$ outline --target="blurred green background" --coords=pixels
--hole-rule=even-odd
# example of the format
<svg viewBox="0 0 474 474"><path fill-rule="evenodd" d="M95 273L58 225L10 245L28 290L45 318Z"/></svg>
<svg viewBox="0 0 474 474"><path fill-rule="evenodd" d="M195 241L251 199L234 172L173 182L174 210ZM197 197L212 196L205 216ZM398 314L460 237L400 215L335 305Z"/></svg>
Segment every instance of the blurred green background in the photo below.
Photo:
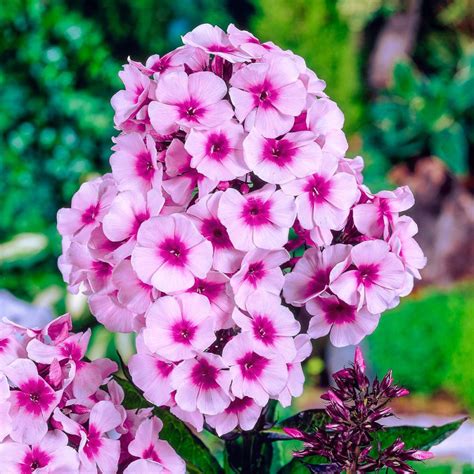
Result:
<svg viewBox="0 0 474 474"><path fill-rule="evenodd" d="M83 181L108 169L113 123L109 99L121 86L117 74L128 55L140 61L155 53L163 53L179 45L180 36L205 21L225 28L231 22L304 57L311 68L327 82L327 91L345 113L351 156L362 154L366 160L365 180L375 190L409 183L418 202L411 213L420 225L419 240L430 261L414 294L384 316L377 331L365 342L374 371L381 372L393 367L396 379L414 392L410 409L445 413L474 412L474 239L474 179L474 6L472 0L179 0L7 0L0 9L0 254L1 288L56 314L70 311L78 328L93 324L83 297L67 295L55 262L61 250L54 217ZM114 336L95 325L91 356L115 356L116 346L125 355L134 349L130 336ZM327 383L323 342L306 368L310 386Z"/></svg>

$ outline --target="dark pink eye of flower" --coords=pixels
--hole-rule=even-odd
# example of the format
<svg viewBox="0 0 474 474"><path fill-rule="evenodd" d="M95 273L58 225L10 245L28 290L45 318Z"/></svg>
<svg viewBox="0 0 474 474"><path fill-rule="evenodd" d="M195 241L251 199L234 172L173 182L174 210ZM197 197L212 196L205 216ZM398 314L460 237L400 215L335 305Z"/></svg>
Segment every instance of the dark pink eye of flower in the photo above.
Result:
<svg viewBox="0 0 474 474"><path fill-rule="evenodd" d="M323 177L318 175L313 175L311 179L308 180L305 191L310 194L311 202L320 202L326 199L330 190L330 182Z"/></svg>
<svg viewBox="0 0 474 474"><path fill-rule="evenodd" d="M255 337L263 342L264 344L269 345L273 344L275 337L276 332L273 324L271 320L265 316L261 315L258 315L253 318L253 332Z"/></svg>
<svg viewBox="0 0 474 474"><path fill-rule="evenodd" d="M212 242L215 247L222 248L231 246L229 237L226 229L218 219L212 218L210 219L205 219L202 224L201 231L204 237L208 240Z"/></svg>
<svg viewBox="0 0 474 474"><path fill-rule="evenodd" d="M270 209L271 205L269 201L265 202L258 198L251 197L247 201L243 208L242 215L248 225L255 226L263 225L267 223L270 215Z"/></svg>
<svg viewBox="0 0 474 474"><path fill-rule="evenodd" d="M48 409L55 399L54 392L40 379L36 380L32 379L22 385L22 386L17 394L17 399L20 405L29 412L37 416Z"/></svg>
<svg viewBox="0 0 474 474"><path fill-rule="evenodd" d="M148 152L143 152L138 155L136 160L135 167L137 175L147 180L151 179L153 177L155 169L152 161L151 156Z"/></svg>
<svg viewBox="0 0 474 474"><path fill-rule="evenodd" d="M179 343L189 345L193 339L196 332L196 326L189 321L184 319L176 323L171 329L174 341Z"/></svg>
<svg viewBox="0 0 474 474"><path fill-rule="evenodd" d="M92 264L93 271L95 272L98 277L102 277L105 278L109 276L112 272L113 269L111 265L106 262L100 261L94 261Z"/></svg>
<svg viewBox="0 0 474 474"><path fill-rule="evenodd" d="M247 408L252 405L252 401L249 397L245 397L241 399L237 398L231 402L229 406L226 410L227 412L232 413L239 413L243 411Z"/></svg>
<svg viewBox="0 0 474 474"><path fill-rule="evenodd" d="M345 303L339 300L336 302L332 300L323 300L322 305L325 312L325 317L326 321L330 324L334 324L353 323L356 318L356 308Z"/></svg>
<svg viewBox="0 0 474 474"><path fill-rule="evenodd" d="M160 255L166 262L176 266L182 266L186 263L187 259L188 250L185 246L183 242L178 238L168 238L161 243L159 251Z"/></svg>
<svg viewBox="0 0 474 474"><path fill-rule="evenodd" d="M280 140L270 139L266 139L263 149L263 157L267 160L273 163L283 167L287 163L291 162L296 153L294 149L289 141L284 139Z"/></svg>
<svg viewBox="0 0 474 474"><path fill-rule="evenodd" d="M264 263L261 261L257 261L249 265L247 272L244 279L248 280L253 283L257 283L260 280L265 276Z"/></svg>
<svg viewBox="0 0 474 474"><path fill-rule="evenodd" d="M204 280L196 278L195 283L189 292L195 292L204 295L212 302L215 297L222 291L225 286L225 284L214 282Z"/></svg>
<svg viewBox="0 0 474 474"><path fill-rule="evenodd" d="M376 265L362 265L364 266L359 266L358 271L358 277L359 283L366 285L373 283L377 278L378 274L378 266Z"/></svg>
<svg viewBox="0 0 474 474"><path fill-rule="evenodd" d="M191 121L195 121L201 116L203 111L200 107L198 102L192 99L191 99L179 105L180 118L185 119Z"/></svg>
<svg viewBox="0 0 474 474"><path fill-rule="evenodd" d="M216 381L219 371L216 367L212 366L207 360L201 358L193 368L191 372L191 377L193 384L200 387L204 389L214 389L219 387Z"/></svg>
<svg viewBox="0 0 474 474"><path fill-rule="evenodd" d="M228 139L224 133L220 132L218 133L211 133L208 138L206 146L206 154L210 157L214 159L219 161L223 159L228 155L231 150Z"/></svg>
<svg viewBox="0 0 474 474"><path fill-rule="evenodd" d="M33 472L37 469L47 466L51 458L47 453L35 447L33 447L25 456L21 464L21 473L24 474L28 473Z"/></svg>
<svg viewBox="0 0 474 474"><path fill-rule="evenodd" d="M315 294L321 293L325 289L329 282L330 267L326 269L321 269L316 272L312 277L311 281L307 287L305 294L305 298Z"/></svg>
<svg viewBox="0 0 474 474"><path fill-rule="evenodd" d="M159 373L164 377L166 377L172 372L173 368L173 364L168 363L160 360L156 360L156 367Z"/></svg>
<svg viewBox="0 0 474 474"><path fill-rule="evenodd" d="M9 339L5 338L4 339L0 339L0 353L4 351L8 347L9 343Z"/></svg>
<svg viewBox="0 0 474 474"><path fill-rule="evenodd" d="M87 208L82 214L82 221L84 225L90 224L94 222L97 216L98 212L98 204L96 205L92 205Z"/></svg>
<svg viewBox="0 0 474 474"><path fill-rule="evenodd" d="M102 441L100 436L100 432L96 429L94 425L90 425L87 440L85 445L83 449L86 456L90 459L95 457L99 451L102 445Z"/></svg>
<svg viewBox="0 0 474 474"><path fill-rule="evenodd" d="M268 364L268 359L253 352L248 352L241 358L237 360L238 365L240 366L243 377L248 379L253 380L257 379L262 373L265 369Z"/></svg>
<svg viewBox="0 0 474 474"><path fill-rule="evenodd" d="M158 455L153 445L150 445L148 448L143 451L142 456L143 459L149 459L155 462L160 463L161 463L161 460Z"/></svg>
<svg viewBox="0 0 474 474"><path fill-rule="evenodd" d="M82 358L82 355L80 347L76 344L72 343L65 343L61 348L61 354L68 358L73 360L78 361Z"/></svg>

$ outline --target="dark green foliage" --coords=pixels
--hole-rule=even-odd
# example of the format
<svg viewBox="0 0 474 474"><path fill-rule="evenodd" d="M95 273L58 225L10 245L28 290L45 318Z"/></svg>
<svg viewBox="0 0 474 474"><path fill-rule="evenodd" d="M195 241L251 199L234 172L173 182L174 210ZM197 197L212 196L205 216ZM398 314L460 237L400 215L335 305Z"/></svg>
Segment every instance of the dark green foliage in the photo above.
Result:
<svg viewBox="0 0 474 474"><path fill-rule="evenodd" d="M474 143L473 127L474 123L474 55L466 55L460 62L454 77L443 74L426 77L419 73L413 65L399 62L394 71L393 85L380 96L371 106L370 113L373 124L366 132L366 145L369 151L373 149L385 156L391 164L419 156L435 155L442 159L453 172L460 174L467 174L469 167L469 149Z"/></svg>

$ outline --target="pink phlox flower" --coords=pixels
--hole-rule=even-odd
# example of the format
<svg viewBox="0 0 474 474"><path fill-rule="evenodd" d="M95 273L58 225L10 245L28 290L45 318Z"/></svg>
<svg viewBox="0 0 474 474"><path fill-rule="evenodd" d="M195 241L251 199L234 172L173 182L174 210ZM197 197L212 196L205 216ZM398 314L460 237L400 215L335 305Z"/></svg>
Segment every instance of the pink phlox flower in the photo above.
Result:
<svg viewBox="0 0 474 474"><path fill-rule="evenodd" d="M127 190L132 190L145 191L152 188L159 189L162 181L163 169L162 165L158 160L159 157L155 143L152 137L148 135L143 136L133 131L132 133L122 134L113 139L115 145L111 148L114 152L110 158L110 162L113 176L117 184L118 189L122 191Z"/></svg>
<svg viewBox="0 0 474 474"><path fill-rule="evenodd" d="M295 337L294 341L296 348L296 354L292 361L287 363L288 373L288 381L286 387L279 395L278 400L283 407L290 406L292 397L298 397L302 395L305 378L301 363L310 356L312 352L312 345L309 336L305 334L300 334Z"/></svg>
<svg viewBox="0 0 474 474"><path fill-rule="evenodd" d="M58 430L53 430L46 433L41 440L30 445L9 441L0 444L0 471L4 473L13 474L40 473L50 473L73 474L79 472L79 461L77 453L73 448L68 446L68 438L64 433Z"/></svg>
<svg viewBox="0 0 474 474"><path fill-rule="evenodd" d="M372 333L378 325L380 314L373 314L369 312L365 306L359 309L355 306L349 305L335 296L328 296L313 299L306 304L307 311L312 315L307 333L314 339L320 338L329 334L331 343L337 347L341 347L358 344L365 336Z"/></svg>
<svg viewBox="0 0 474 474"><path fill-rule="evenodd" d="M360 243L352 248L350 255L345 261L335 266L330 275L330 289L341 299L349 305L357 305L359 310L365 303L369 312L373 314L378 314L389 308L398 297L405 282L405 273L403 263L394 253L390 252L390 247L386 242L379 240L372 240Z"/></svg>
<svg viewBox="0 0 474 474"><path fill-rule="evenodd" d="M133 268L142 281L152 285L159 290L165 292L175 292L185 290L193 286L196 278L204 278L211 268L213 251L212 244L201 235L189 218L182 215L178 215L153 217L142 224L137 235L137 245L133 251L131 260Z"/></svg>
<svg viewBox="0 0 474 474"><path fill-rule="evenodd" d="M234 295L235 302L240 308L245 309L248 298L257 290L263 290L274 295L280 295L285 280L280 266L290 259L289 253L285 249L275 250L268 250L254 249L247 253L242 262L240 270L231 277L230 282Z"/></svg>
<svg viewBox="0 0 474 474"><path fill-rule="evenodd" d="M158 81L156 92L156 101L151 102L148 109L152 126L159 134L168 134L176 131L180 126L186 129L193 128L212 128L233 117L233 111L228 101L222 100L227 93L227 87L224 81L212 72L204 71L193 73L188 76L185 72L177 72L164 73Z"/></svg>
<svg viewBox="0 0 474 474"><path fill-rule="evenodd" d="M268 184L256 191L243 195L234 189L229 189L224 192L219 203L218 216L228 231L231 242L237 249L246 251L258 248L271 250L283 247L288 239L288 232L296 217L296 208L294 199L284 194L273 185Z"/></svg>
<svg viewBox="0 0 474 474"><path fill-rule="evenodd" d="M300 325L289 309L281 305L281 301L280 297L266 292L262 290L258 290L247 300L246 307L246 315L235 307L232 317L236 324L246 333L250 336L251 345L256 353L271 358L277 355L285 360L285 362L290 362L296 357L296 350L294 338L300 329Z"/></svg>
<svg viewBox="0 0 474 474"><path fill-rule="evenodd" d="M229 389L231 381L231 376L227 366L223 362L221 357L217 355L208 353L203 353L193 359L189 359L182 362L173 370L172 379L172 385L176 389L175 400L177 404L182 410L191 412L198 410L203 414L214 415L222 412L231 403L231 397Z"/></svg>
<svg viewBox="0 0 474 474"><path fill-rule="evenodd" d="M195 204L188 208L187 213L193 221L203 236L210 241L213 247L213 268L218 271L225 273L233 273L238 269L244 253L234 248L229 237L227 230L218 217L218 209L220 200L223 193L221 191L217 191L198 200Z"/></svg>
<svg viewBox="0 0 474 474"><path fill-rule="evenodd" d="M247 331L234 337L224 348L222 356L225 363L230 367L230 371L232 378L231 390L234 395L239 398L249 397L255 400L257 404L263 407L268 403L269 399L277 397L286 385L288 376L287 366L284 360L278 355L268 358L257 353L255 349L251 335Z"/></svg>
<svg viewBox="0 0 474 474"><path fill-rule="evenodd" d="M231 315L234 305L233 300L228 289L229 278L220 272L210 271L206 277L202 279L196 278L194 285L186 292L200 294L208 298L210 303L211 313L214 323L214 330L227 329L233 325Z"/></svg>
<svg viewBox="0 0 474 474"><path fill-rule="evenodd" d="M384 240L388 238L390 228L394 226L394 221L398 218L399 212L404 211L412 207L414 203L414 198L412 193L407 186L403 186L391 191L382 191L374 195L373 199L369 202L355 206L353 212L354 223L358 230L363 234L373 238L378 238L383 236Z"/></svg>
<svg viewBox="0 0 474 474"><path fill-rule="evenodd" d="M338 171L352 174L356 179L358 185L361 186L363 182L363 176L362 172L364 168L364 162L362 156L357 156L353 158L339 158L339 164Z"/></svg>
<svg viewBox="0 0 474 474"><path fill-rule="evenodd" d="M111 99L111 104L115 111L114 122L116 127L119 128L129 119L134 117L135 115L146 102L148 98L151 81L146 75L142 74L138 68L131 64L127 64L123 66L123 71L119 71L119 76L125 85L125 89L117 92Z"/></svg>
<svg viewBox="0 0 474 474"><path fill-rule="evenodd" d="M186 140L185 147L187 151L192 157L190 163L191 167L196 168L198 172L215 181L227 180L231 180L246 174L249 170L245 163L243 158L242 145L244 134L242 126L234 122L230 121L218 125L208 130L202 130L192 129Z"/></svg>
<svg viewBox="0 0 474 474"><path fill-rule="evenodd" d="M220 57L232 63L241 62L248 60L248 55L244 54L231 43L228 36L220 27L207 24L201 24L183 36L182 39L184 44L199 48L209 54Z"/></svg>
<svg viewBox="0 0 474 474"><path fill-rule="evenodd" d="M147 76L153 76L154 80L157 81L162 73L180 70L184 70L184 66L177 53L178 49L173 51L162 56L155 54L147 58L145 65L140 62L132 60L128 58L129 63L134 66Z"/></svg>
<svg viewBox="0 0 474 474"><path fill-rule="evenodd" d="M165 474L184 474L186 470L186 466L184 461L166 441L158 439L163 425L161 421L156 417L152 417L142 422L138 428L134 440L129 443L128 450L133 457L138 459L132 462L124 471L125 474L139 474L155 472L161 472Z"/></svg>
<svg viewBox="0 0 474 474"><path fill-rule="evenodd" d="M51 414L60 401L62 395L61 391L56 392L38 375L38 371L35 365L31 360L25 359L18 359L3 369L12 387L9 400L11 404L10 415L13 421L10 436L15 441L31 444L39 442L48 431L48 420Z"/></svg>
<svg viewBox="0 0 474 474"><path fill-rule="evenodd" d="M79 449L78 451L81 464L81 469L85 472L96 472L96 468L99 468L101 472L116 472L120 454L120 443L118 439L112 439L106 434L119 426L123 419L111 401L100 401L93 406L90 412L88 427L86 428L70 418L66 416L58 409L56 409L53 416L55 421L59 423L64 431L69 434L80 438Z"/></svg>
<svg viewBox="0 0 474 474"><path fill-rule="evenodd" d="M306 96L306 91L302 82L298 79L299 73L293 61L284 55L280 54L269 54L264 57L268 62L254 63L244 66L233 75L230 81L231 87L229 91L230 97L235 108L236 117L241 123L245 123L245 128L248 132L254 127L264 136L268 138L274 138L290 131L294 123L295 117L299 115L305 106Z"/></svg>
<svg viewBox="0 0 474 474"><path fill-rule="evenodd" d="M237 48L249 57L255 59L260 58L269 51L275 50L276 52L281 50L272 42L261 43L254 35L247 31L238 29L234 24L228 24L227 32L230 43L236 48Z"/></svg>
<svg viewBox="0 0 474 474"><path fill-rule="evenodd" d="M296 196L296 201L298 218L302 226L306 229L312 229L316 226L325 229L340 230L344 225L349 214L350 209L357 200L360 194L354 176L346 173L337 172L338 160L332 156L326 155L322 157L315 157L318 168L314 174L282 185L282 189L286 194Z"/></svg>
<svg viewBox="0 0 474 474"><path fill-rule="evenodd" d="M203 351L215 341L215 335L213 329L214 323L211 313L210 301L204 296L193 293L186 293L174 296L164 296L158 299L149 309L146 315L146 327L143 331L144 341L150 351L170 361L177 361L194 357L199 351Z"/></svg>
<svg viewBox="0 0 474 474"><path fill-rule="evenodd" d="M0 446L2 445L2 441L8 436L9 436L12 429L12 419L10 415L10 411L11 403L9 402L10 394L10 388L6 377L0 370L0 419L3 421L0 425Z"/></svg>
<svg viewBox="0 0 474 474"><path fill-rule="evenodd" d="M16 336L17 332L14 327L4 322L0 322L0 373L7 366L16 359L26 357L26 351L24 346L19 341Z"/></svg>
<svg viewBox="0 0 474 474"><path fill-rule="evenodd" d="M116 193L116 187L110 174L104 176L82 184L78 191L74 194L71 204L71 208L64 208L59 210L57 216L58 223L57 226L60 234L72 238L76 241L85 243L89 238L91 233L100 223L107 212Z"/></svg>
<svg viewBox="0 0 474 474"><path fill-rule="evenodd" d="M265 138L254 128L244 140L244 158L249 168L264 181L274 184L283 184L298 178L303 178L317 172L319 168L317 158L321 158L321 150L319 146L314 140L314 135L307 131L287 133L283 138Z"/></svg>
<svg viewBox="0 0 474 474"><path fill-rule="evenodd" d="M262 408L252 398L248 397L238 398L233 399L227 408L223 412L216 415L206 415L206 420L209 425L214 428L219 436L223 435L230 432L238 426L243 430L247 431L253 429L261 414Z"/></svg>
<svg viewBox="0 0 474 474"><path fill-rule="evenodd" d="M296 306L302 306L311 299L323 293L328 289L330 281L330 274L333 268L338 264L344 261L350 253L351 249L351 245L337 244L325 248L321 250L317 247L310 248L306 250L302 258L300 258L291 272L285 275L285 283L283 289L283 295L287 303Z"/></svg>
<svg viewBox="0 0 474 474"><path fill-rule="evenodd" d="M186 411L181 409L178 405L175 404L170 407L170 412L184 422L188 424L194 428L197 432L201 432L204 427L204 415L197 410L192 412Z"/></svg>

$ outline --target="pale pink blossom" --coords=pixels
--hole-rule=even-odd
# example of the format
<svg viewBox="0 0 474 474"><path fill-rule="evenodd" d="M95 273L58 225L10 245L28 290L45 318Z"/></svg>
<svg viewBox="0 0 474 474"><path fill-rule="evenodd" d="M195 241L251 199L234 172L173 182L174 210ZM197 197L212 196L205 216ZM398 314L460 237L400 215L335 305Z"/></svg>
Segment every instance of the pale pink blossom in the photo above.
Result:
<svg viewBox="0 0 474 474"><path fill-rule="evenodd" d="M218 214L219 203L223 193L218 191L201 198L193 206L189 207L187 213L193 221L203 236L212 243L213 251L213 268L218 271L225 273L233 273L238 269L244 253L234 248L231 242L226 228L219 219Z"/></svg>
<svg viewBox="0 0 474 474"><path fill-rule="evenodd" d="M393 226L394 222L399 215L399 212L404 211L412 207L414 203L414 198L412 193L407 186L397 188L393 191L382 191L374 195L373 199L367 203L359 204L354 208L353 213L354 224L361 233L373 238L387 238L390 226Z"/></svg>
<svg viewBox="0 0 474 474"><path fill-rule="evenodd" d="M297 306L301 306L311 299L321 294L328 289L330 281L330 272L336 265L344 261L351 251L351 246L342 244L336 244L328 247L321 250L317 247L313 247L306 250L303 256L299 259L291 272L285 275L285 283L283 289L283 295L287 303Z"/></svg>
<svg viewBox="0 0 474 474"><path fill-rule="evenodd" d="M164 73L179 70L184 70L182 61L179 54L179 50L175 50L162 56L155 54L147 58L145 65L140 62L131 60L129 57L128 62L137 68L143 73L149 76L153 75L154 80L158 80L160 75Z"/></svg>
<svg viewBox="0 0 474 474"><path fill-rule="evenodd" d="M151 102L148 109L151 123L154 129L161 134L168 134L177 130L180 126L186 128L201 127L212 128L223 122L232 119L233 111L228 101L222 100L227 93L227 88L225 82L212 72L204 71L193 73L188 76L185 72L178 71L162 75L158 82L156 90L156 101Z"/></svg>
<svg viewBox="0 0 474 474"><path fill-rule="evenodd" d="M318 144L314 141L315 137L311 132L305 131L288 133L280 138L264 138L256 129L252 129L244 141L244 156L247 166L259 177L266 182L274 184L283 184L298 178L302 178L317 172L319 168L317 159L322 157L321 150Z"/></svg>
<svg viewBox="0 0 474 474"><path fill-rule="evenodd" d="M161 430L163 425L161 421L154 416L142 422L138 428L134 439L128 446L128 451L133 457L138 459L132 462L124 471L125 474L139 474L161 472L165 474L184 474L186 470L186 466L184 461L166 441L158 439Z"/></svg>
<svg viewBox="0 0 474 474"><path fill-rule="evenodd" d="M6 377L0 370L0 419L3 421L0 425L0 447L3 440L8 436L9 436L12 429L12 419L10 415L10 409L11 405L9 401L10 393L10 388Z"/></svg>
<svg viewBox="0 0 474 474"><path fill-rule="evenodd" d="M132 254L132 266L140 279L144 282L152 285L159 290L165 292L174 292L188 289L194 284L195 278L204 278L212 266L212 244L203 237L189 219L182 215L176 215L152 217L141 225L137 236L137 244Z"/></svg>
<svg viewBox="0 0 474 474"><path fill-rule="evenodd" d="M306 229L312 229L316 226L327 229L340 230L344 225L349 214L350 209L359 197L359 192L355 178L348 173L337 172L338 162L336 158L327 155L323 157L314 157L319 169L313 175L284 184L282 188L285 193L296 197L297 212L300 223Z"/></svg>
<svg viewBox="0 0 474 474"><path fill-rule="evenodd" d="M290 406L292 397L298 397L302 395L305 380L305 376L302 367L302 362L310 356L312 351L312 346L309 336L305 334L299 334L293 339L296 347L296 354L292 361L287 363L288 373L288 379L286 387L279 395L278 400L283 407Z"/></svg>
<svg viewBox="0 0 474 474"><path fill-rule="evenodd" d="M281 305L281 300L278 296L259 290L252 295L247 301L246 306L246 315L235 307L232 317L236 324L246 333L250 336L252 346L258 354L271 358L277 355L285 360L285 362L290 362L296 357L296 350L294 338L300 329L300 325L289 309Z"/></svg>
<svg viewBox="0 0 474 474"><path fill-rule="evenodd" d="M356 305L359 309L366 303L368 311L374 314L378 314L389 308L398 297L399 293L405 282L405 274L403 263L394 253L390 252L390 247L386 242L379 240L373 240L360 243L352 248L350 255L346 261L336 266L331 273L330 289L341 299L350 305ZM346 269L351 263L354 267Z"/></svg>
<svg viewBox="0 0 474 474"><path fill-rule="evenodd" d="M195 358L186 360L180 363L174 370L172 376L172 385L176 389L175 400L178 406L183 410L192 412L198 409L202 414L213 415L220 413L228 406L231 401L229 389L231 381L231 377L226 365L223 362L221 357L217 355L203 353Z"/></svg>
<svg viewBox="0 0 474 474"><path fill-rule="evenodd" d="M227 31L229 40L232 45L242 51L248 56L254 58L259 58L269 51L274 50L280 50L277 46L270 42L262 43L252 34L247 31L238 29L235 25L229 24Z"/></svg>
<svg viewBox="0 0 474 474"><path fill-rule="evenodd" d="M367 335L372 333L378 325L380 314L373 314L368 311L366 307L359 308L348 304L334 296L327 296L313 299L307 303L306 308L308 313L312 315L307 333L314 339L320 338L329 334L331 343L337 347L341 347L349 345L356 345Z"/></svg>
<svg viewBox="0 0 474 474"><path fill-rule="evenodd" d="M121 90L114 95L111 100L111 104L115 111L114 122L117 128L119 127L130 118L134 116L147 100L151 82L147 76L141 73L139 69L130 64L125 64L122 71L118 73L125 86L125 90Z"/></svg>
<svg viewBox="0 0 474 474"><path fill-rule="evenodd" d="M64 433L58 430L54 430L46 433L44 437L39 441L34 443L26 444L10 441L0 444L0 472L8 474L47 473L76 474L79 470L79 461L77 453L74 449L68 446L68 438Z"/></svg>
<svg viewBox="0 0 474 474"><path fill-rule="evenodd" d="M271 358L265 357L255 352L251 336L247 333L241 333L228 342L224 348L222 356L225 363L230 367L230 371L232 378L231 390L234 395L239 398L249 397L254 399L257 404L263 407L267 404L270 397L278 397L279 393L283 390L287 383L288 373L285 361L277 355Z"/></svg>
<svg viewBox="0 0 474 474"><path fill-rule="evenodd" d="M108 293L102 292L92 294L89 298L89 305L91 312L96 318L101 323L109 330L115 332L121 332L126 333L131 332L136 328L135 321L137 315L120 302L118 298L119 293L116 289Z"/></svg>
<svg viewBox="0 0 474 474"><path fill-rule="evenodd" d="M153 139L150 135L143 136L133 131L132 133L122 134L114 138L115 145L111 148L114 152L110 158L110 162L113 176L117 184L118 190L132 190L145 191L152 188L160 189L163 171L162 165L158 160L157 148Z"/></svg>
<svg viewBox="0 0 474 474"><path fill-rule="evenodd" d="M206 418L207 423L216 430L216 433L220 436L230 432L239 426L242 430L247 431L253 429L260 416L263 408L257 404L252 398L245 397L243 398L235 398L224 411L216 415L207 415Z"/></svg>
<svg viewBox="0 0 474 474"><path fill-rule="evenodd" d="M241 125L230 121L218 125L208 130L191 130L186 140L185 147L187 151L191 156L191 167L196 168L198 172L214 180L220 181L225 180L230 180L245 175L249 170L245 164L243 157L242 146L244 135L243 129Z"/></svg>
<svg viewBox="0 0 474 474"><path fill-rule="evenodd" d="M145 344L151 352L171 361L177 361L194 357L199 351L203 351L212 344L215 339L213 328L213 322L209 300L202 295L191 293L187 293L174 296L164 296L158 299L149 309L146 315L146 327L143 333Z"/></svg>
<svg viewBox="0 0 474 474"><path fill-rule="evenodd" d="M300 114L305 105L306 93L303 83L298 79L299 73L293 61L283 55L268 56L268 62L254 63L242 67L233 75L230 81L231 86L229 93L235 109L236 117L241 123L245 123L245 128L248 132L254 127L265 137L274 138L291 130L296 116Z"/></svg>
<svg viewBox="0 0 474 474"><path fill-rule="evenodd" d="M231 277L230 282L234 295L235 302L240 308L245 309L247 300L252 293L259 289L275 295L280 295L285 280L280 266L290 259L290 255L285 249L275 250L267 250L255 249L247 253L242 262L240 270Z"/></svg>
<svg viewBox="0 0 474 474"><path fill-rule="evenodd" d="M264 187L256 191L243 195L234 189L229 189L224 192L219 203L218 215L228 232L231 241L237 249L247 251L255 248L268 249L279 249L287 242L289 229L295 221L296 209L294 199L284 194L273 185L265 185Z"/></svg>
<svg viewBox="0 0 474 474"><path fill-rule="evenodd" d="M0 322L0 372L8 365L12 362L19 358L26 357L26 352L22 344L17 340L14 327Z"/></svg>
<svg viewBox="0 0 474 474"><path fill-rule="evenodd" d="M48 427L47 423L51 414L59 402L62 394L53 390L38 374L38 370L33 362L27 359L18 359L3 369L5 374L11 385L15 387L10 393L9 402L11 403L10 412L12 419L12 430L9 436L14 440L22 443L33 444L39 442L48 431Z"/></svg>

